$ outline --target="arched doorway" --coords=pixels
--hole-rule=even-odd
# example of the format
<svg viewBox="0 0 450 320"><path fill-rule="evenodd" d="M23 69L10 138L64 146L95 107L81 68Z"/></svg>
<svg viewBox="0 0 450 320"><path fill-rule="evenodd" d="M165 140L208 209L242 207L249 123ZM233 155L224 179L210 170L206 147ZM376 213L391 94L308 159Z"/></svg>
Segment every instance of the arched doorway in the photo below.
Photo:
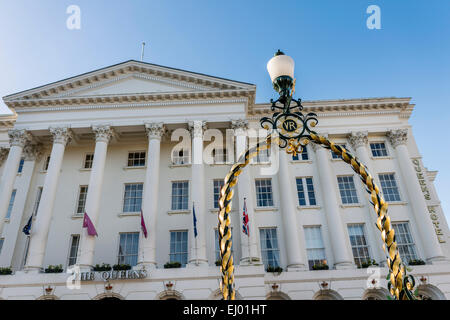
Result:
<svg viewBox="0 0 450 320"><path fill-rule="evenodd" d="M446 300L446 298L442 291L435 286L430 284L422 284L417 287L417 292L419 297L423 300Z"/></svg>

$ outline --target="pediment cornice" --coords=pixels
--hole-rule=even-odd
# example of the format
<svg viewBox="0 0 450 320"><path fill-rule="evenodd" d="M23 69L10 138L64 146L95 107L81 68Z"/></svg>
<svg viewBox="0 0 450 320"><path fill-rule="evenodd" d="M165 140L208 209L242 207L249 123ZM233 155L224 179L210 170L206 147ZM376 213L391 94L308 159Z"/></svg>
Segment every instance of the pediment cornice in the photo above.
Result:
<svg viewBox="0 0 450 320"><path fill-rule="evenodd" d="M75 95L81 91L86 90L131 77L139 78L157 81L164 83L171 84L198 91L237 91L241 90L252 91L256 90L255 85L202 74L133 60L130 60L125 62L93 71L35 88L3 97L4 102L11 107L13 103L26 101L63 98L68 96Z"/></svg>

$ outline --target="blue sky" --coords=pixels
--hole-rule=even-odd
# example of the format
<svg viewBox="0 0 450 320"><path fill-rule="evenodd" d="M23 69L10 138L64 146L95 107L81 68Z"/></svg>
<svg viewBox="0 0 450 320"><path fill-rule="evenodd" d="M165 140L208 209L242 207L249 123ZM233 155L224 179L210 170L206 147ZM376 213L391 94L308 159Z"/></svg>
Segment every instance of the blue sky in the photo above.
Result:
<svg viewBox="0 0 450 320"><path fill-rule="evenodd" d="M9 94L131 59L139 60L141 41L147 42L144 61L257 84L257 102L265 102L274 96L265 67L268 60L279 47L296 60L297 96L306 99L329 99L371 97L411 97L416 106L410 121L426 168L440 170L435 183L446 215L450 221L450 199L449 132L447 126L450 119L450 1L443 0L421 1L342 0L252 1L174 1L60 0L32 1L18 0L12 1L0 0L0 97ZM81 30L70 30L65 26L68 15L66 10L69 5L78 5L81 10ZM369 30L366 26L368 5L378 5L381 10L381 30ZM0 105L0 113L6 111Z"/></svg>

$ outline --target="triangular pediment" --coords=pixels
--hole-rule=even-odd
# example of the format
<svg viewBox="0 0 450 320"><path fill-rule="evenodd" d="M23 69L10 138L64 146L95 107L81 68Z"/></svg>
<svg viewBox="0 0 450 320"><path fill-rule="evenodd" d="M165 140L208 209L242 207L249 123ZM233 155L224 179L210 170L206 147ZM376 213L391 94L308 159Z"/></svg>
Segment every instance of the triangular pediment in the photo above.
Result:
<svg viewBox="0 0 450 320"><path fill-rule="evenodd" d="M53 99L61 99L79 97L112 96L118 96L140 94L179 93L190 92L210 92L242 90L254 91L256 87L252 84L225 79L188 71L171 68L138 61L132 60L104 68L21 92L3 97L6 104L15 104L26 101Z"/></svg>

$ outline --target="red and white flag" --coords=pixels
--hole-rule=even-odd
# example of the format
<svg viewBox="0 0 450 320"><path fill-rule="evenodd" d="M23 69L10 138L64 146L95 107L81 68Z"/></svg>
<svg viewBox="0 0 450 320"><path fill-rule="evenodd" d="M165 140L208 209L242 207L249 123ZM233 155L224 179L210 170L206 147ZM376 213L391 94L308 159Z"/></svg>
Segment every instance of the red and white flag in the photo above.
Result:
<svg viewBox="0 0 450 320"><path fill-rule="evenodd" d="M147 230L144 219L142 209L141 212L141 228L145 238L147 238Z"/></svg>
<svg viewBox="0 0 450 320"><path fill-rule="evenodd" d="M249 220L247 210L246 203L246 199L244 198L243 215L243 233L249 236L249 226L248 224Z"/></svg>
<svg viewBox="0 0 450 320"><path fill-rule="evenodd" d="M92 222L86 212L84 214L83 224L83 228L87 228L88 235L93 236L98 236L98 235L94 226Z"/></svg>

